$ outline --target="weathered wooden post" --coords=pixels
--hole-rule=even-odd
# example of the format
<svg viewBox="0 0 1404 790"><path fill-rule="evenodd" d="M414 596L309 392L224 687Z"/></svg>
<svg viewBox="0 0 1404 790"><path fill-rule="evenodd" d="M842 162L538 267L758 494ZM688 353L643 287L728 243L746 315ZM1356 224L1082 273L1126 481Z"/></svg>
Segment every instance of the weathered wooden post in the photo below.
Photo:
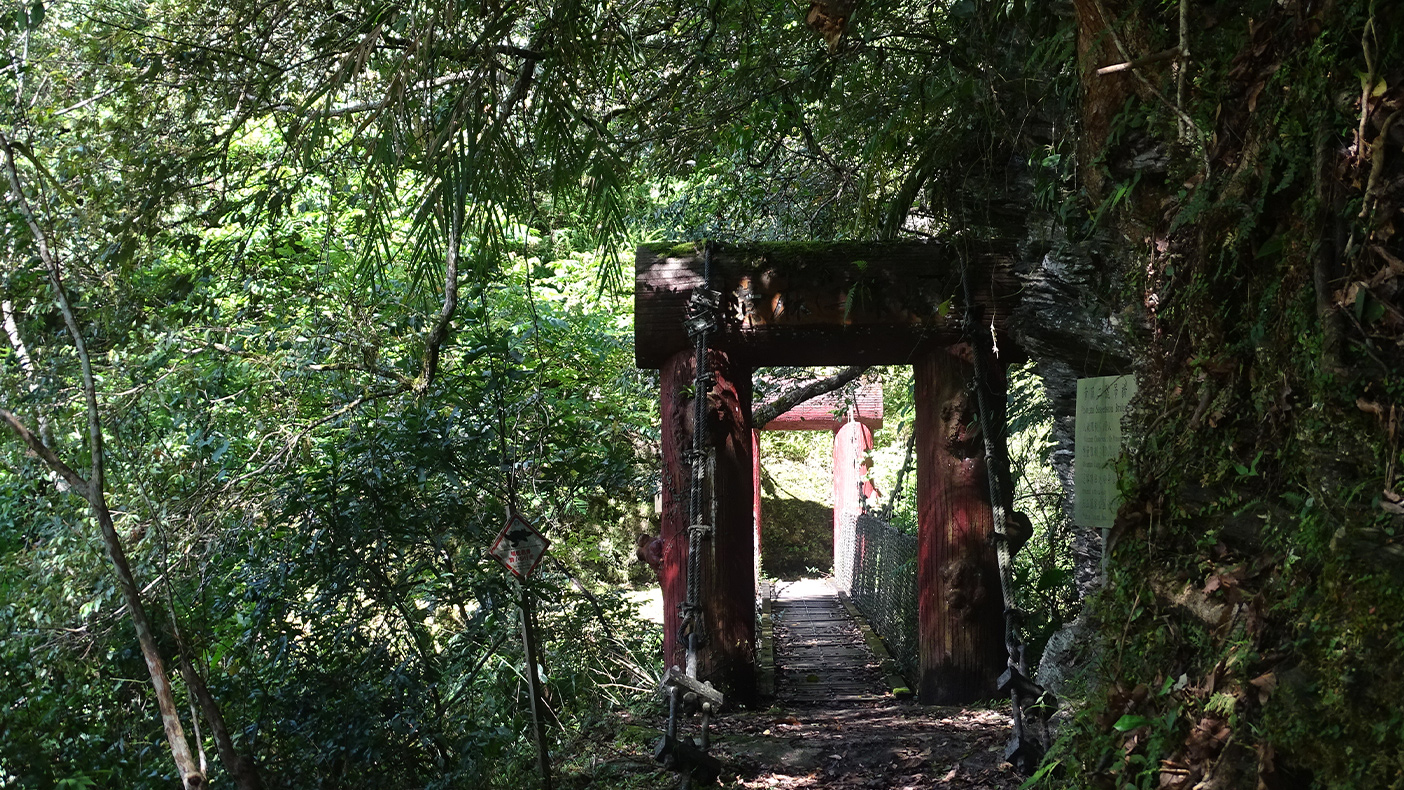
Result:
<svg viewBox="0 0 1404 790"><path fill-rule="evenodd" d="M1002 603L997 563L990 537L993 524L984 459L984 448L967 382L973 374L972 365L951 350L930 352L914 364L918 496L919 700L929 704L959 704L997 696L996 681L1005 664Z"/></svg>
<svg viewBox="0 0 1404 790"><path fill-rule="evenodd" d="M699 600L703 601L705 646L701 653L697 676L722 688L729 700L746 701L754 696L754 516L752 444L750 425L751 387L750 368L734 364L725 352L709 351L710 368L716 379L710 391L701 394L708 399L706 432L714 457L711 494L705 498L704 521L715 528L700 567ZM679 638L679 604L686 600L688 494L693 464L707 461L686 457L692 445L694 359L691 351L674 354L661 368L661 403L663 474L663 510L660 530L663 543L664 652L666 665L685 667L686 640Z"/></svg>
<svg viewBox="0 0 1404 790"><path fill-rule="evenodd" d="M762 495L761 476L760 431L752 428L751 432L752 442L752 482L753 504L753 532L754 576L755 594L759 596L762 549Z"/></svg>

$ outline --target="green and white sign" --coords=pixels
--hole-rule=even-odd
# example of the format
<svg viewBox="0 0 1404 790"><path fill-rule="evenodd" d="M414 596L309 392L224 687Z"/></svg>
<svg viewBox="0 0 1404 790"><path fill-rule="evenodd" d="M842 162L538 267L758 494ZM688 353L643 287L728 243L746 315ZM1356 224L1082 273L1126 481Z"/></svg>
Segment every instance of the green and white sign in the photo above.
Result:
<svg viewBox="0 0 1404 790"><path fill-rule="evenodd" d="M1107 529L1111 527L1120 503L1114 464L1122 449L1121 421L1136 390L1134 376L1126 375L1079 379L1077 385L1075 440L1074 502L1074 520L1077 525Z"/></svg>

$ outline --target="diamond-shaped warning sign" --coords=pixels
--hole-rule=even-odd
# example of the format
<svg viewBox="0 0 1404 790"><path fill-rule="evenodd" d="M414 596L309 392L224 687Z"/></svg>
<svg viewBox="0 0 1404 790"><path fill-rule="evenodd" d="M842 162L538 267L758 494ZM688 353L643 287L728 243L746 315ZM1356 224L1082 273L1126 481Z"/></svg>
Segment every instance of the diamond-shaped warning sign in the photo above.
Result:
<svg viewBox="0 0 1404 790"><path fill-rule="evenodd" d="M510 571L519 578L526 579L542 558L550 544L549 540L518 514L514 513L499 533L488 553L497 559Z"/></svg>

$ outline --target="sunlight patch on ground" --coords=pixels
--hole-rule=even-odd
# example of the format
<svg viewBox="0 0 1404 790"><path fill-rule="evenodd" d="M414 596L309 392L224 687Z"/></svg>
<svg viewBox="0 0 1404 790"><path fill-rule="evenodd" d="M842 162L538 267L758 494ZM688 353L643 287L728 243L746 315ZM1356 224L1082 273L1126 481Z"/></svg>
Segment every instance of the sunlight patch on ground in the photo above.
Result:
<svg viewBox="0 0 1404 790"><path fill-rule="evenodd" d="M772 788L788 790L792 788L806 788L817 787L813 776L796 777L780 774L772 774L772 775L742 782L739 786L748 790L755 789L767 789Z"/></svg>
<svg viewBox="0 0 1404 790"><path fill-rule="evenodd" d="M832 577L807 577L789 581L777 581L774 584L776 598L803 599L813 599L836 595L836 590Z"/></svg>

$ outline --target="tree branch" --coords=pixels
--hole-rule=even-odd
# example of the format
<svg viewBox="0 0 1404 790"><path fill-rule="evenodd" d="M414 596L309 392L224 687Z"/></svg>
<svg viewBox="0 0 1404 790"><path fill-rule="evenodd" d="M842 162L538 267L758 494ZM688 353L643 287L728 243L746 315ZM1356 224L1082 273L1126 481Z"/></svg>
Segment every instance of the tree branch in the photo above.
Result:
<svg viewBox="0 0 1404 790"><path fill-rule="evenodd" d="M89 499L89 484L77 472L63 462L37 435L30 431L16 415L5 409L0 409L0 419L7 423L10 427L46 465L61 476L74 492Z"/></svg>
<svg viewBox="0 0 1404 790"><path fill-rule="evenodd" d="M752 418L752 428L761 429L768 423L802 403L819 396L831 392L856 379L868 370L869 366L851 366L829 377L810 382L800 387L787 391L754 411Z"/></svg>
<svg viewBox="0 0 1404 790"><path fill-rule="evenodd" d="M17 356L20 367L26 378L30 380L30 388L32 392L37 386L35 366L19 332L18 325L15 319L15 313L12 301L7 298L0 301L0 313L3 313L3 325L11 345Z"/></svg>
<svg viewBox="0 0 1404 790"><path fill-rule="evenodd" d="M909 436L906 444L903 462L900 468L892 490L882 510L881 517L883 521L890 522L896 505L902 496L905 481L911 470L915 444L915 429Z"/></svg>
<svg viewBox="0 0 1404 790"><path fill-rule="evenodd" d="M1097 69L1096 75L1106 75L1139 68L1159 62L1169 60L1174 60L1180 57L1182 50L1177 47L1133 60L1107 66Z"/></svg>
<svg viewBox="0 0 1404 790"><path fill-rule="evenodd" d="M450 323L455 312L458 299L458 284L459 262L463 208L457 194L450 194L449 199L451 204L450 213L443 304L427 340L421 375L414 385L415 394L422 395L431 386L436 375L439 363L441 346L447 337Z"/></svg>
<svg viewBox="0 0 1404 790"><path fill-rule="evenodd" d="M178 668L192 696L192 722L197 728L198 738L198 722L193 711L196 701L210 727L221 762L233 779L238 790L263 790L261 778L252 757L237 752L218 703L209 690L202 675L195 669L189 657L190 652L179 627L173 599L167 599L170 610L172 631L177 643Z"/></svg>
<svg viewBox="0 0 1404 790"><path fill-rule="evenodd" d="M11 346L17 357L22 372L28 383L29 392L33 395L39 391L40 387L37 369L20 332L13 303L10 299L2 299L0 303L0 311L3 315L3 325ZM54 444L51 426L41 412L37 417L39 438L46 445Z"/></svg>
<svg viewBox="0 0 1404 790"><path fill-rule="evenodd" d="M274 111L298 113L309 119L330 118L382 110L389 106L391 99L388 95L379 99L348 102L321 109L309 109L290 104L279 104L269 108ZM449 85L469 83L483 80L483 74L478 70L468 72L462 72L443 76L432 80L426 80L416 83L409 88L410 91L422 91Z"/></svg>
<svg viewBox="0 0 1404 790"><path fill-rule="evenodd" d="M1192 131L1199 140L1204 168L1204 176L1206 180L1210 177L1211 167L1209 144L1203 133L1183 108L1171 102L1158 90L1154 87L1137 66L1138 59L1132 57L1114 27L1111 16L1107 13L1100 0L1092 0L1096 10L1116 48L1132 73L1141 83L1144 88L1163 104L1175 113L1186 130Z"/></svg>

